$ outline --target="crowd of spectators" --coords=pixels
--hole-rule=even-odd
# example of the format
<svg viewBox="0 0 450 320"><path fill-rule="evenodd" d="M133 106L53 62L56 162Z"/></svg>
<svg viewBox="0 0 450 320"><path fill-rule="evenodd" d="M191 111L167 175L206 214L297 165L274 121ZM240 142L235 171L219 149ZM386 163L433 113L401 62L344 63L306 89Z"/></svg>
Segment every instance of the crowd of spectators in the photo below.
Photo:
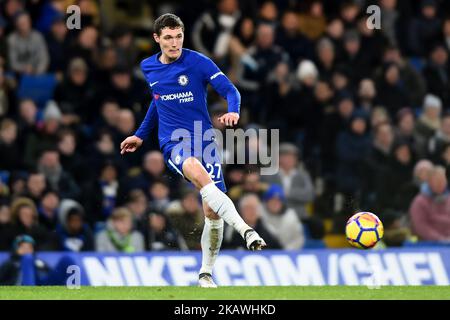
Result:
<svg viewBox="0 0 450 320"><path fill-rule="evenodd" d="M151 23L159 14L170 11L179 15L185 24L185 46L210 56L236 85L242 96L240 128L280 129L279 173L271 176L260 175L258 166L230 164L223 167L229 196L246 222L266 240L269 248L292 249L345 246L342 242L327 241L329 235L343 236L346 220L357 211L372 211L383 220L386 231L384 245L400 246L414 239L450 243L450 195L448 185L450 171L450 2L435 0L411 1L390 0L368 1L222 0L164 4L128 1L67 0L5 0L0 3L0 251L10 250L16 236L26 234L33 238L36 250L131 252L147 250L199 250L204 220L199 195L190 184L166 169L154 131L138 152L121 156L119 146L124 138L133 134L145 115L152 96L138 67L141 60L160 50L152 39ZM226 102L211 91L208 99L214 127L226 130L215 118L226 111ZM67 29L66 7L73 3L81 8L81 29ZM244 241L230 228L226 228L222 248L244 248ZM380 29L372 28L366 8L374 3L380 10ZM112 3L116 4L115 10L129 17L113 24L103 10ZM148 11L147 24L133 25L133 15ZM256 152L262 142L257 139L246 144L246 153Z"/></svg>

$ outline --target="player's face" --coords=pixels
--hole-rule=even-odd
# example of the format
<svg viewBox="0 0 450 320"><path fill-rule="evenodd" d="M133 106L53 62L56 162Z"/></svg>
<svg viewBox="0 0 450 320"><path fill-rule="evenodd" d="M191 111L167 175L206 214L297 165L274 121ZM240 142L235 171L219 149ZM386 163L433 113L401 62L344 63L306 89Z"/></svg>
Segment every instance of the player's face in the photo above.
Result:
<svg viewBox="0 0 450 320"><path fill-rule="evenodd" d="M181 27L172 29L167 27L162 29L160 35L154 34L154 38L157 43L159 43L163 56L169 61L173 61L179 58L180 54L181 55L184 38L184 33Z"/></svg>

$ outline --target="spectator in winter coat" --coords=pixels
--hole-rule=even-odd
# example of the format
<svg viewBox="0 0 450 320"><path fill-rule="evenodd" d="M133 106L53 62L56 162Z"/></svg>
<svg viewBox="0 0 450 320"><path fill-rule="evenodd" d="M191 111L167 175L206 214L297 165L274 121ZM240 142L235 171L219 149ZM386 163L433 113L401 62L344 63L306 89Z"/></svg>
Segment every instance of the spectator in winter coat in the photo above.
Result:
<svg viewBox="0 0 450 320"><path fill-rule="evenodd" d="M31 199L20 197L14 200L11 205L11 212L14 234L16 236L25 234L31 236L35 241L37 250L56 250L54 235L41 226L38 221L38 213L35 205Z"/></svg>
<svg viewBox="0 0 450 320"><path fill-rule="evenodd" d="M294 210L286 206L286 199L282 187L274 184L267 191L264 195L264 208L262 212L262 219L265 225L276 237L280 243L283 249L290 250L294 250L302 248L305 242L304 229Z"/></svg>
<svg viewBox="0 0 450 320"><path fill-rule="evenodd" d="M32 29L32 23L29 14L23 11L16 14L15 19L15 26L16 30L8 36L9 58L9 62L12 69L19 74L41 74L45 72L49 64L49 57L45 40L40 33Z"/></svg>
<svg viewBox="0 0 450 320"><path fill-rule="evenodd" d="M20 235L16 237L12 246L12 252L10 258L0 266L0 285L25 285L29 286L44 285L67 285L67 280L70 275L67 271L69 266L76 265L75 261L69 256L63 256L53 268L43 261L35 256L35 242L33 238L28 235Z"/></svg>
<svg viewBox="0 0 450 320"><path fill-rule="evenodd" d="M415 198L410 209L411 224L414 233L422 240L450 242L450 193L448 189L448 183L445 168L436 165L431 171L428 177L428 182L421 191Z"/></svg>
<svg viewBox="0 0 450 320"><path fill-rule="evenodd" d="M362 187L361 174L362 164L370 148L370 138L367 133L367 121L364 114L354 113L350 124L350 128L346 131L342 132L338 135L336 147L337 157L337 168L336 179L338 190L346 194L353 194Z"/></svg>
<svg viewBox="0 0 450 320"><path fill-rule="evenodd" d="M94 238L91 230L89 226L85 221L85 217L84 210L80 204L72 200L63 200L59 214L59 223L56 229L60 250L73 252L90 251L94 251Z"/></svg>
<svg viewBox="0 0 450 320"><path fill-rule="evenodd" d="M423 56L439 38L440 34L441 24L442 24L441 20L438 16L437 7L437 1L433 0L421 0L421 11L419 17L412 19L407 36L409 41L409 47L412 53L415 55Z"/></svg>
<svg viewBox="0 0 450 320"><path fill-rule="evenodd" d="M442 100L445 107L448 108L450 104L450 96L449 92L450 88L450 80L448 68L448 53L442 44L438 44L431 50L427 64L423 70L423 76L427 84L427 88L428 92L437 96Z"/></svg>
<svg viewBox="0 0 450 320"><path fill-rule="evenodd" d="M300 219L307 216L306 207L307 204L313 201L314 197L314 187L310 176L306 169L299 163L300 151L295 145L288 143L282 143L280 146L280 168L277 174L270 176L264 176L262 177L264 181L270 184L277 184L282 186L286 198L287 204L290 208L294 209Z"/></svg>
<svg viewBox="0 0 450 320"><path fill-rule="evenodd" d="M423 113L419 118L417 122L415 130L417 134L427 141L440 129L441 124L441 120L440 116L442 111L442 102L440 98L436 96L431 94L427 94L424 99L423 108Z"/></svg>
<svg viewBox="0 0 450 320"><path fill-rule="evenodd" d="M95 241L96 243L96 251L101 252L117 252L128 253L141 252L145 250L144 239L141 233L133 229L132 213L127 209L122 207L114 210L109 220L108 221L106 229L97 234Z"/></svg>

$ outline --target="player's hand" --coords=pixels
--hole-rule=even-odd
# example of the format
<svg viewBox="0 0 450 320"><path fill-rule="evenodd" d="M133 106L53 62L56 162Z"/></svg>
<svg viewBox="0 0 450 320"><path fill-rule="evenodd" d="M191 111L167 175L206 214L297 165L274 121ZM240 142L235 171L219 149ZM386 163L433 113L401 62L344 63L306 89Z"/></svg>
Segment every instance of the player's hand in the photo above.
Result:
<svg viewBox="0 0 450 320"><path fill-rule="evenodd" d="M121 154L125 154L127 152L133 152L135 151L142 145L143 141L143 140L138 137L133 135L128 137L122 142L120 146L121 150Z"/></svg>
<svg viewBox="0 0 450 320"><path fill-rule="evenodd" d="M231 112L227 113L218 118L219 121L227 126L233 126L237 124L239 119L239 114L234 112Z"/></svg>

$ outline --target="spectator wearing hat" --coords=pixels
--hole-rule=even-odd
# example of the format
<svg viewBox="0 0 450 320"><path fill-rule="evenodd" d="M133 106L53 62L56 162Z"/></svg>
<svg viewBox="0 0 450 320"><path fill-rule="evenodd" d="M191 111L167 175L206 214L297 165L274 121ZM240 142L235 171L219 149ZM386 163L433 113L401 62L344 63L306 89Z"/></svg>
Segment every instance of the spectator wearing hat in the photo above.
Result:
<svg viewBox="0 0 450 320"><path fill-rule="evenodd" d="M264 238L268 249L281 249L282 247L275 234L272 234L263 222L262 217L263 206L259 197L256 194L250 193L243 196L239 201L239 211L244 221ZM246 246L242 238L234 229L227 226L224 231L223 248L232 249L240 249L245 250Z"/></svg>
<svg viewBox="0 0 450 320"><path fill-rule="evenodd" d="M46 72L49 64L49 57L47 49L47 46L43 37L39 32L32 29L32 24L31 19L28 13L23 10L15 15L14 21L15 27L15 31L8 36L9 63L13 71L14 71L20 75L25 74L42 74Z"/></svg>
<svg viewBox="0 0 450 320"><path fill-rule="evenodd" d="M132 213L126 208L121 207L114 209L108 221L106 229L98 233L95 239L96 252L117 252L128 253L141 252L145 250L144 239L141 233L133 228Z"/></svg>
<svg viewBox="0 0 450 320"><path fill-rule="evenodd" d="M0 266L0 285L20 285L25 286L48 285L66 285L68 277L71 276L67 272L69 266L76 265L75 261L69 256L64 256L58 261L56 265L52 268L44 261L35 256L35 248L36 244L34 239L28 235L20 235L16 237L12 246L12 251L9 259Z"/></svg>
<svg viewBox="0 0 450 320"><path fill-rule="evenodd" d="M298 110L295 114L292 109L292 105L289 106L290 111L288 115L291 122L288 124L294 129L290 129L292 133L288 140L297 142L302 140L302 136L304 132L304 148L305 158L308 158L311 150L311 144L313 144L315 139L315 130L320 123L321 119L321 111L318 107L315 96L315 89L319 79L319 74L316 66L312 61L304 59L297 67L297 78L300 83L300 89L298 95L295 96L296 101L294 105L297 104L302 108L294 108Z"/></svg>
<svg viewBox="0 0 450 320"><path fill-rule="evenodd" d="M428 176L427 183L420 193L416 196L412 203L409 211L413 232L422 240L446 242L450 242L450 193L448 189L448 182L446 176L445 168L436 165L431 171Z"/></svg>
<svg viewBox="0 0 450 320"><path fill-rule="evenodd" d="M283 189L280 185L272 184L266 192L263 197L264 204L262 214L261 214L263 223L267 228L277 239L280 243L283 249L288 250L297 250L302 248L305 242L305 238L303 226L298 217L297 213L286 205L286 198Z"/></svg>
<svg viewBox="0 0 450 320"><path fill-rule="evenodd" d="M270 176L263 176L263 182L264 181L270 184L276 184L282 186L287 205L294 210L300 219L308 217L306 206L314 200L314 187L310 175L300 162L300 151L296 146L290 143L282 143L280 146L280 156L279 161L280 167L277 174Z"/></svg>
<svg viewBox="0 0 450 320"><path fill-rule="evenodd" d="M46 105L43 112L43 123L37 130L28 135L25 142L24 157L24 164L30 169L34 168L41 154L43 149L56 148L58 137L57 133L61 126L62 114L57 104L53 101L49 101Z"/></svg>
<svg viewBox="0 0 450 320"><path fill-rule="evenodd" d="M415 129L416 133L423 139L427 142L441 127L441 122L442 102L440 98L432 94L427 94L424 99L423 107L423 111L417 122Z"/></svg>
<svg viewBox="0 0 450 320"><path fill-rule="evenodd" d="M58 216L59 223L56 228L56 232L59 245L59 250L72 252L93 251L94 249L94 237L90 227L86 222L83 208L77 203L73 202L70 206L65 206L66 210L62 210Z"/></svg>
<svg viewBox="0 0 450 320"><path fill-rule="evenodd" d="M12 246L12 252L10 258L0 266L0 285L23 285L23 280L27 281L29 279L23 279L23 271L21 263L22 257L25 255L30 255L34 254L35 241L31 236L27 235L20 235L15 238L14 243L10 243L10 249ZM41 260L37 260L35 265L40 272L44 266Z"/></svg>

